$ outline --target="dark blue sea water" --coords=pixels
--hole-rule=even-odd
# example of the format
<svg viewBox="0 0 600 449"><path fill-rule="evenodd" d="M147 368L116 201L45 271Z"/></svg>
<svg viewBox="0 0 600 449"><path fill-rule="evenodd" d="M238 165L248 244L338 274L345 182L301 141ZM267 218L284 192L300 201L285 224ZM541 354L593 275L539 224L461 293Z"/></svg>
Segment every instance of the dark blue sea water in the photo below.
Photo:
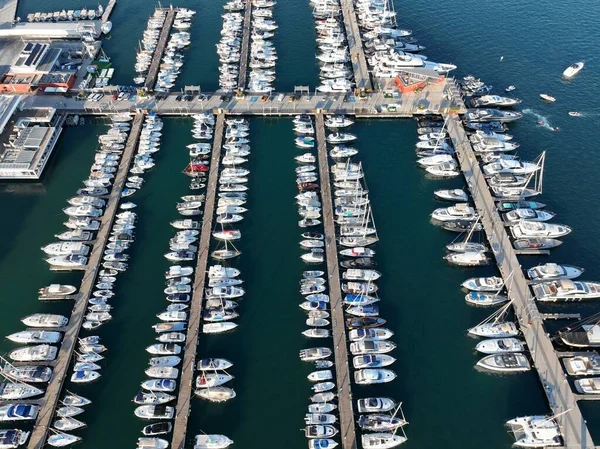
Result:
<svg viewBox="0 0 600 449"><path fill-rule="evenodd" d="M414 163L415 124L412 120L362 121L354 125L380 238L378 253L382 313L395 333L398 379L389 385L365 390L355 386L354 395L385 394L402 400L409 423L407 448L507 448L512 442L502 423L517 415L549 412L535 373L513 376L490 376L473 370L478 359L472 349L476 341L466 336L466 329L486 317L488 311L466 307L459 285L468 276L492 274L493 270L452 269L442 260L443 246L454 237L429 224L429 213L439 205L431 195L436 188L460 186L462 181L428 181ZM509 131L521 145L519 152L526 161L547 150L543 202L558 215L554 221L572 226L575 230L549 258L522 258L524 268L548 260L585 266L587 279L600 280L598 188L597 168L600 163L597 140L600 111L595 102L600 85L599 55L600 11L592 2L535 2L530 0L497 2L408 0L395 2L400 26L412 29L432 61L457 63L456 77L472 74L494 86L496 94L512 83L527 115ZM298 361L297 350L310 345L299 333L305 328L296 287L301 271L293 166L294 147L291 121L253 119L249 210L241 228L244 234L240 262L247 292L241 308L240 328L232 334L201 339L199 353L203 356L220 356L232 359L236 400L221 406L193 400L189 436L201 431L228 434L240 448L257 449L276 441L285 448L306 448L301 429L310 391L306 376L312 368ZM132 399L142 381L147 358L144 348L154 342L151 326L164 306L162 273L168 265L161 255L167 251L176 200L187 191L187 181L180 171L187 162L184 146L191 142L190 121L168 119L163 132L163 146L142 190L134 198L140 219L129 271L119 279L113 321L99 331L109 349L99 382L76 390L94 401L82 417L89 427L81 432L86 449L133 447L144 423L134 417ZM0 322L5 335L21 329L20 317L38 311L66 312L68 305L39 304L35 290L51 282L76 282L76 276L50 274L38 248L62 231L62 209L86 175L96 147L95 138L104 128L98 124L66 130L41 183L1 184L0 203L5 213L0 226L3 237L0 261L3 313ZM314 32L308 0L280 0L274 11L279 27L274 41L279 52L277 90L291 90L294 85L317 85ZM187 0L176 4L198 10L179 85L200 85L204 91L217 88L215 44L219 37L222 0ZM128 84L132 78L135 50L154 4L140 0L121 0L113 13L114 30L104 47L116 66L116 83ZM582 407L596 441L600 441L599 409L593 402ZM561 73L570 63L585 60L586 68L571 82L561 81ZM47 0L43 10L79 8L84 3L62 0ZM18 12L22 17L41 8L39 1L21 0ZM549 308L593 313L597 304ZM553 94L558 102L549 106L538 98L540 93ZM561 130L557 132L535 124L540 119ZM567 112L580 110L585 116L571 119ZM15 346L4 341L1 348L7 352Z"/></svg>

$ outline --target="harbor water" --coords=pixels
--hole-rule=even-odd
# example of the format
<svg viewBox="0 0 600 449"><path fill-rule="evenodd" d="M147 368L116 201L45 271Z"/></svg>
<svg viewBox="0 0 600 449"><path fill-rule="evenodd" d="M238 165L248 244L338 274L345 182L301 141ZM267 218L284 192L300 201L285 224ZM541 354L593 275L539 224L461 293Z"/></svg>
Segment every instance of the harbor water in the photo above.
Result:
<svg viewBox="0 0 600 449"><path fill-rule="evenodd" d="M358 135L359 160L363 162L380 241L376 244L382 312L394 333L397 380L387 385L369 388L354 386L354 398L375 393L401 399L408 420L406 448L439 447L502 449L512 444L503 422L518 415L548 413L547 403L535 372L506 376L484 374L473 369L479 357L472 351L476 343L465 331L485 318L489 311L466 306L459 285L465 278L495 273L493 269L456 269L442 260L444 246L456 236L429 224L429 213L441 204L432 199L434 189L462 186L462 180L438 181L427 179L415 163L416 122L412 120L358 121L350 130ZM526 117L510 127L523 160L531 160L547 149L543 201L557 216L553 221L575 229L549 257L520 257L524 268L549 260L586 267L586 280L600 280L600 246L597 236L598 168L600 161L597 140L600 112L595 100L600 84L600 10L582 1L541 3L530 0L483 4L474 0L395 1L400 27L411 28L431 60L457 64L456 77L472 74L495 87L494 92L501 94L506 86L514 84ZM193 398L188 439L201 432L227 434L239 448L258 449L275 440L290 449L307 447L301 428L311 392L306 376L313 367L298 361L298 350L315 345L303 337L305 315L299 309L298 281L304 266L299 256L293 156L300 153L294 146L290 119L251 119L250 189L238 263L247 292L240 306L239 326L232 334L201 336L198 357L223 357L234 361L232 385L238 397L224 404L212 404ZM144 379L148 356L143 348L155 342L151 326L165 306L163 273L168 265L163 256L173 231L168 222L178 218L174 205L188 190L188 179L180 172L188 161L185 146L191 142L191 119L165 119L161 149L155 156L156 166L146 174L144 187L132 197L139 218L128 271L118 279L112 321L98 331L108 349L99 380L93 384L66 387L94 401L80 418L89 426L80 432L84 449L105 449L109 434L112 447L133 447L144 422L134 417L132 399ZM39 248L53 241L66 219L61 210L85 177L92 162L98 134L106 128L101 122L65 130L40 183L0 184L0 203L3 213L0 266L3 310L0 325L4 335L23 329L19 318L35 312L67 313L69 304L45 304L37 301L37 289L52 282L76 283L79 275L50 273ZM278 90L292 90L295 85L316 85L317 70L311 9L306 0L279 1L275 8ZM192 40L177 86L200 85L205 92L217 88L215 45L221 28L222 1L188 0L176 4L198 10L190 31ZM113 30L104 47L116 67L114 83L128 84L132 80L136 47L155 5L139 0L121 0L112 14ZM600 441L600 407L592 401L581 406L595 441ZM587 304L544 306L544 311L578 311L584 316L600 310L598 301ZM559 78L565 67L582 59L587 67L568 83ZM22 17L39 9L39 2L20 0L18 15ZM66 8L63 0L49 0L43 4L48 11ZM550 105L539 100L539 93L553 94L558 100ZM15 345L3 340L2 352L10 351ZM568 111L581 111L582 118L568 117ZM551 331L566 323L548 323Z"/></svg>

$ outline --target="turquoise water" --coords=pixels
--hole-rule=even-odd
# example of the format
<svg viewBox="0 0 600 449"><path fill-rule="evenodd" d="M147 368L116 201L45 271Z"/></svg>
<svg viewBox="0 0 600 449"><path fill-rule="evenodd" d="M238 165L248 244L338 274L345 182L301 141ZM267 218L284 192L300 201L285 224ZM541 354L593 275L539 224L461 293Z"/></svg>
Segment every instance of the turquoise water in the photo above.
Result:
<svg viewBox="0 0 600 449"><path fill-rule="evenodd" d="M510 417L549 410L535 374L492 376L475 371L474 340L466 336L466 329L483 319L488 311L466 307L459 285L467 276L493 274L493 270L452 269L442 260L443 248L454 236L429 225L429 213L438 206L431 193L438 188L460 186L462 181L428 181L414 163L415 122L405 121L360 121L351 130L357 133L379 235L378 256L383 313L395 335L398 379L390 384L369 389L354 387L354 397L384 393L403 401L409 423L407 447L424 448L433 446L506 448L512 443L502 424ZM428 2L413 0L396 3L400 26L413 29L431 60L458 64L457 77L472 74L495 86L497 94L512 83L524 109L533 111L510 129L526 161L548 150L543 202L574 230L550 258L522 258L524 268L546 260L585 266L587 280L600 279L596 224L599 218L596 137L600 116L595 100L600 82L597 51L600 32L600 10L583 1L547 4L531 1L484 4L470 0ZM193 400L188 436L203 432L228 434L238 447L259 448L272 440L291 448L307 447L300 430L310 391L306 376L312 368L297 359L298 350L310 344L301 336L305 317L298 307L297 283L303 267L299 256L293 156L299 152L294 148L291 121L252 119L251 124L250 191L239 262L247 293L241 305L240 327L232 334L200 338L199 355L232 359L236 400L220 405ZM173 234L168 222L176 218L175 201L187 191L187 179L180 172L187 160L184 148L191 140L189 120L165 120L162 148L142 190L132 198L138 205L139 222L129 270L119 278L113 321L99 331L109 349L99 382L75 389L94 401L82 418L90 426L81 432L86 449L106 448L107 429L114 447L133 447L143 423L133 416L132 399L144 377L147 355L143 348L153 343L155 316L166 306L162 292L168 240ZM21 330L20 317L39 311L65 312L69 305L41 304L36 299L36 289L51 282L76 282L77 276L49 273L38 247L51 242L65 219L61 209L89 170L101 124L66 129L41 183L1 184L0 200L3 210L0 268L2 275L4 312L0 321L5 334ZM280 26L274 39L279 54L276 89L289 90L295 85L316 84L314 32L308 1L280 1L274 12ZM212 90L217 87L215 43L219 40L221 1L179 2L198 11L191 30L193 42L178 82ZM114 31L104 47L117 68L115 83L128 83L132 77L135 48L154 5L140 0L122 0L113 13ZM591 403L582 407L596 441L600 439L597 404ZM578 59L587 62L584 70L571 82L560 81L560 73ZM548 307L552 310L596 311L597 304ZM18 13L23 16L38 9L39 2L21 0ZM43 5L48 10L70 8L64 1L50 0ZM559 132L537 126L535 113L547 119ZM553 106L540 102L539 93L550 93L558 99ZM584 118L571 118L566 113L572 110L582 111ZM1 348L6 352L15 346L4 341Z"/></svg>

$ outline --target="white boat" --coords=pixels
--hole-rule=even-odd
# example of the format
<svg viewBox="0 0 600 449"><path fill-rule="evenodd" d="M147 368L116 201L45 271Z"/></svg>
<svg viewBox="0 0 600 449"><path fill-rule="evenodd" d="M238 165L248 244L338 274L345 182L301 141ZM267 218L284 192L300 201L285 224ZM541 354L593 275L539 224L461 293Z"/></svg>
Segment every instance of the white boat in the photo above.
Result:
<svg viewBox="0 0 600 449"><path fill-rule="evenodd" d="M85 423L76 419L72 417L64 417L54 421L53 426L56 429L60 431L69 431L74 430L85 427L86 425Z"/></svg>
<svg viewBox="0 0 600 449"><path fill-rule="evenodd" d="M51 361L55 359L57 354L57 348L46 344L40 345L19 348L10 352L9 357L13 360L20 362L43 361Z"/></svg>
<svg viewBox="0 0 600 449"><path fill-rule="evenodd" d="M468 332L471 335L488 338L505 338L514 337L519 335L519 330L514 322L498 320L484 322L469 329Z"/></svg>
<svg viewBox="0 0 600 449"><path fill-rule="evenodd" d="M463 252L455 252L448 254L443 258L449 262L449 263L460 266L480 266L489 264L489 259L483 251L465 251Z"/></svg>
<svg viewBox="0 0 600 449"><path fill-rule="evenodd" d="M561 434L560 429L556 421L552 417L546 416L526 416L512 419L507 422L516 439L514 445L518 447L537 448L556 446L561 446Z"/></svg>
<svg viewBox="0 0 600 449"><path fill-rule="evenodd" d="M370 355L355 356L353 359L353 365L355 369L376 368L380 368L392 365L396 359L391 356L383 354L368 354Z"/></svg>
<svg viewBox="0 0 600 449"><path fill-rule="evenodd" d="M456 163L445 163L439 165L429 166L424 169L431 175L436 177L445 178L456 177L460 175Z"/></svg>
<svg viewBox="0 0 600 449"><path fill-rule="evenodd" d="M196 379L195 385L197 389L212 388L217 387L229 382L234 378L233 376L225 373L209 372L203 371Z"/></svg>
<svg viewBox="0 0 600 449"><path fill-rule="evenodd" d="M63 335L59 332L53 331L25 331L18 332L7 336L8 339L17 343L22 343L26 344L31 343L56 343L60 341Z"/></svg>
<svg viewBox="0 0 600 449"><path fill-rule="evenodd" d="M43 366L22 366L16 367L8 365L0 369L1 373L8 378L17 382L36 383L45 383L49 381L52 375L52 368Z"/></svg>
<svg viewBox="0 0 600 449"><path fill-rule="evenodd" d="M144 419L172 419L175 413L175 409L171 406L161 405L143 405L136 408L134 412L135 416Z"/></svg>
<svg viewBox="0 0 600 449"><path fill-rule="evenodd" d="M508 301L508 297L506 296L491 293L471 291L465 297L465 301L469 304L480 306L492 306L504 303Z"/></svg>
<svg viewBox="0 0 600 449"><path fill-rule="evenodd" d="M582 70L584 66L584 62L578 62L573 64L563 71L563 72L562 76L567 79L573 78L575 76Z"/></svg>
<svg viewBox="0 0 600 449"><path fill-rule="evenodd" d="M540 281L564 279L574 279L580 276L584 272L583 268L570 265L551 263L545 263L547 264L538 265L527 270L527 275L531 280Z"/></svg>
<svg viewBox="0 0 600 449"><path fill-rule="evenodd" d="M0 383L0 400L17 400L26 399L41 395L44 391L36 387L34 387L24 383L18 383L10 381Z"/></svg>
<svg viewBox="0 0 600 449"><path fill-rule="evenodd" d="M494 354L486 356L476 363L477 366L483 369L496 372L523 372L531 369L529 362L524 354L518 353L508 353L504 354Z"/></svg>
<svg viewBox="0 0 600 449"><path fill-rule="evenodd" d="M359 341L350 343L350 350L353 355L378 354L382 354L391 352L396 347L395 343L388 341L376 341L363 340Z"/></svg>
<svg viewBox="0 0 600 449"><path fill-rule="evenodd" d="M47 444L54 447L65 447L80 441L82 438L78 436L73 435L62 432L56 432L52 435L47 438Z"/></svg>
<svg viewBox="0 0 600 449"><path fill-rule="evenodd" d="M169 446L169 442L164 439L153 437L139 437L137 441L137 449L167 449Z"/></svg>
<svg viewBox="0 0 600 449"><path fill-rule="evenodd" d="M359 341L363 340L376 341L380 341L387 340L393 336L393 332L389 329L378 327L380 328L363 328L353 329L349 331L348 337L350 341Z"/></svg>
<svg viewBox="0 0 600 449"><path fill-rule="evenodd" d="M600 283L584 281L575 281L568 279L559 279L552 281L539 283L532 286L533 291L538 301L554 301L561 300L565 301L574 300L584 300L600 298Z"/></svg>
<svg viewBox="0 0 600 449"><path fill-rule="evenodd" d="M503 279L500 277L493 276L491 277L486 277L472 278L468 279L461 284L466 289L473 291L481 291L485 292L498 290L503 287L504 283Z"/></svg>
<svg viewBox="0 0 600 449"><path fill-rule="evenodd" d="M519 239L524 238L539 237L556 238L564 236L570 233L573 230L567 226L559 224L552 224L540 222L522 221L510 227L511 232L514 238Z"/></svg>
<svg viewBox="0 0 600 449"><path fill-rule="evenodd" d="M238 326L238 324L231 322L220 322L216 323L209 323L203 324L202 331L206 334L210 334L221 333L226 332L232 330Z"/></svg>
<svg viewBox="0 0 600 449"><path fill-rule="evenodd" d="M234 442L227 437L223 435L215 434L203 434L195 436L195 442L194 449L224 449L230 446Z"/></svg>
<svg viewBox="0 0 600 449"><path fill-rule="evenodd" d="M399 446L407 440L407 438L403 436L390 433L369 433L362 435L361 440L363 449L387 449Z"/></svg>
<svg viewBox="0 0 600 449"><path fill-rule="evenodd" d="M526 350L524 343L520 340L515 338L509 337L511 338L501 338L491 339L485 340L477 344L475 348L476 350L485 354L497 354L515 352L522 352Z"/></svg>
<svg viewBox="0 0 600 449"><path fill-rule="evenodd" d="M394 409L397 405L395 401L389 398L383 397L371 397L367 398L359 399L357 402L358 411L361 413L381 413L390 411Z"/></svg>
<svg viewBox="0 0 600 449"><path fill-rule="evenodd" d="M88 383L98 379L102 375L96 371L75 371L71 377L71 382L76 383Z"/></svg>
<svg viewBox="0 0 600 449"><path fill-rule="evenodd" d="M0 406L0 422L17 421L32 420L36 419L40 408L36 405L23 404L19 403L16 404Z"/></svg>
<svg viewBox="0 0 600 449"><path fill-rule="evenodd" d="M569 375L580 376L585 376L600 375L600 355L596 354L592 354L590 355L586 355L564 358L562 360L566 370Z"/></svg>
<svg viewBox="0 0 600 449"><path fill-rule="evenodd" d="M357 384L362 385L367 385L383 383L391 382L393 380L397 377L395 373L391 370L387 369L376 369L368 368L370 369L357 370L354 374L354 379Z"/></svg>
<svg viewBox="0 0 600 449"><path fill-rule="evenodd" d="M48 299L61 298L72 294L76 292L77 288L70 285L52 284L48 286L39 289L38 293L40 299Z"/></svg>
<svg viewBox="0 0 600 449"><path fill-rule="evenodd" d="M211 402L223 402L227 401L236 397L236 394L234 390L230 388L219 386L220 387L209 388L196 390L195 394L199 397L207 400Z"/></svg>

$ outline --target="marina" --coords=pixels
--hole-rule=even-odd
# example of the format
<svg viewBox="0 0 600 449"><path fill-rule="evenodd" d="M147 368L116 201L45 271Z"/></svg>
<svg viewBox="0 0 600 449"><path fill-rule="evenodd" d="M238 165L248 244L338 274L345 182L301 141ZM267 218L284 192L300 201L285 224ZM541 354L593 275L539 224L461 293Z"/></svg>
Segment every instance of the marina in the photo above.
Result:
<svg viewBox="0 0 600 449"><path fill-rule="evenodd" d="M490 95L491 88L470 75L458 80L445 76L457 66L428 61L410 30L397 29L394 5L363 0L315 1L305 6L315 22L321 83L316 91L274 92L276 49L269 36L288 6L265 0L225 3L224 31L243 15L243 26L217 45L224 73L237 72L237 87L202 94L199 86L171 93L183 64L183 48L199 27L168 8L144 85L150 91L114 99L109 86L98 102L59 95L28 95L24 107L56 107L58 113L84 115L91 123L111 121L84 187L65 204L65 191L50 191L51 215L63 209L68 229L41 247L52 273L35 277L40 309L31 311L23 299L27 285L11 294L24 304L10 304L7 321L17 312L28 329L7 327L10 342L40 345L11 348L7 356L17 370L34 362L55 370L42 398L37 383L6 385L2 405L16 405L10 394L21 394L22 412L37 416L27 447L71 445L83 439L90 449L100 448L109 424L121 446L132 445L134 433L144 424L138 447L204 447L256 444L259 426L273 422L270 438L289 442L289 447L394 447L406 442L404 407L410 420L410 443L437 445L446 438L469 449L490 438L494 449L508 446L592 448L599 428L594 416L598 387L595 378L581 377L579 357L595 376L592 330L581 352L574 352L587 325L596 323L598 288L591 238L581 243L582 223L593 218L578 197L562 201L572 182L554 175L571 164L586 174L587 158L561 154L547 134L560 130L517 105L535 98L545 108L560 108L570 83L589 75L580 63L569 66L547 104L519 87L519 99ZM129 403L140 378L129 374L138 364L150 322L156 342L145 348L152 356L139 405ZM484 412L466 427L461 413L434 412L443 403ZM163 209L185 182L190 188L176 205L179 220L168 222ZM91 400L84 422L62 413L79 413L66 403ZM170 266L163 280L159 262L168 232L170 252L163 254ZM127 198L139 190L149 169L158 177L136 196L135 204ZM111 332L82 336L81 328L92 331L111 320ZM241 55L219 51L239 36ZM138 215L137 237L144 244L127 255ZM113 291L114 278L130 266L126 283ZM274 41L282 55L288 52L281 29ZM56 169L51 162L44 183L53 186ZM323 64L319 57L344 59L347 45L348 62ZM161 143L170 149L160 160L151 157ZM335 64L341 78L326 78L328 64ZM509 80L504 72L489 76L495 84ZM306 412L306 379L314 390ZM432 366L442 366L447 379L442 383ZM539 141L527 138L534 119ZM551 174L540 203L545 168ZM9 290L15 268L5 267ZM413 149L410 142L416 124L419 137ZM39 217L41 205L32 204L32 217ZM252 217L238 227L248 206ZM449 50L457 63L468 57ZM302 298L302 321L294 298ZM174 39L183 45L167 54ZM184 174L176 167L189 158ZM10 247L6 260L19 256ZM13 246L28 248L21 237ZM60 141L78 133L66 130ZM297 186L296 206L289 203ZM410 152L417 153L417 171ZM122 301L107 303L114 294Z"/></svg>

